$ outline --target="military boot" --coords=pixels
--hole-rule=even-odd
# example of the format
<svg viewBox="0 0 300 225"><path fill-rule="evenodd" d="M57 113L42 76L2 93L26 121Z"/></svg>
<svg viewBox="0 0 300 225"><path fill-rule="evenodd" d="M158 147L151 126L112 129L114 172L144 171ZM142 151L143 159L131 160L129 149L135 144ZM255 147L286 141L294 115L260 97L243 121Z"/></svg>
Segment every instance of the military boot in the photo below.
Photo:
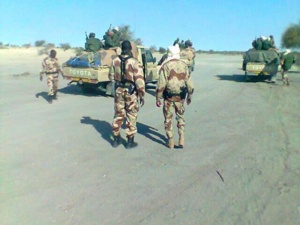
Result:
<svg viewBox="0 0 300 225"><path fill-rule="evenodd" d="M128 137L128 140L125 147L126 149L130 149L138 146L138 143L134 142L134 137Z"/></svg>
<svg viewBox="0 0 300 225"><path fill-rule="evenodd" d="M289 80L286 76L285 81L287 86L289 86Z"/></svg>
<svg viewBox="0 0 300 225"><path fill-rule="evenodd" d="M112 145L113 148L117 148L121 143L121 138L119 134L118 136L114 136L114 139Z"/></svg>
<svg viewBox="0 0 300 225"><path fill-rule="evenodd" d="M175 148L174 147L174 142L173 138L169 138L168 141L168 147L171 149Z"/></svg>
<svg viewBox="0 0 300 225"><path fill-rule="evenodd" d="M180 135L179 136L179 142L178 146L179 148L183 148L184 146L184 135L182 134Z"/></svg>

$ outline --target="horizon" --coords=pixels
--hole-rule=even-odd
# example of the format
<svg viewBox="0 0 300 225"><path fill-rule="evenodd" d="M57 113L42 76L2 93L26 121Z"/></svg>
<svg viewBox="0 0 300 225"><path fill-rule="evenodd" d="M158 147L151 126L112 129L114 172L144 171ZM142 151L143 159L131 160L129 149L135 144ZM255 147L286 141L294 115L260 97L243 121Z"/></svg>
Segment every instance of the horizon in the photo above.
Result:
<svg viewBox="0 0 300 225"><path fill-rule="evenodd" d="M53 43L56 47L63 43L68 43L72 48L84 47L86 33L94 32L100 40L110 25L115 26L129 25L134 38L140 38L145 46L149 47L154 46L158 49L162 47L166 49L177 38L184 40L190 39L193 43L193 47L197 50L208 51L245 51L251 48L252 41L257 37L273 35L277 48L281 49L281 36L287 27L298 22L300 18L300 0L271 0L261 1L255 0L244 2L233 0L224 1L216 0L198 0L187 0L184 4L177 0L160 2L156 0L146 2L121 0L109 3L105 2L100 4L95 0L87 0L83 2L74 0L62 1L54 0L50 3L46 1L31 1L29 5L26 0L20 0L12 1L4 0L0 4L5 9L0 16L1 25L0 30L0 43L20 46L28 44L34 45L35 41L43 40L47 43ZM124 9L125 5L129 7L128 13Z"/></svg>

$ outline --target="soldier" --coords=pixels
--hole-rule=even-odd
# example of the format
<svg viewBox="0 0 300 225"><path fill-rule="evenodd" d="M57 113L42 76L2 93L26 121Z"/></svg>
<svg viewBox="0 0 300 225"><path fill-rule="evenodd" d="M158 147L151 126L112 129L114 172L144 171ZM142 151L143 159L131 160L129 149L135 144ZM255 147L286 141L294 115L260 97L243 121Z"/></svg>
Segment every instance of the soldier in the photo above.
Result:
<svg viewBox="0 0 300 225"><path fill-rule="evenodd" d="M105 49L113 48L116 47L120 47L120 39L121 33L120 35L119 28L117 27L113 28L115 29L110 30L110 29L107 31L103 37L104 41Z"/></svg>
<svg viewBox="0 0 300 225"><path fill-rule="evenodd" d="M188 65L190 73L194 70L194 65L195 61L194 60L196 56L195 51L192 47L192 42L189 40L188 39L185 43L185 47L180 53L180 58Z"/></svg>
<svg viewBox="0 0 300 225"><path fill-rule="evenodd" d="M42 82L43 78L43 74L46 74L47 78L47 84L49 88L48 95L50 105L51 104L53 99L56 100L57 100L58 83L58 76L60 72L64 79L64 75L62 71L58 62L58 58L57 60L56 55L57 54L55 50L51 50L49 56L44 59L42 63L42 70L40 73L40 79Z"/></svg>
<svg viewBox="0 0 300 225"><path fill-rule="evenodd" d="M174 46L169 46L169 55L167 59L163 64L159 72L159 78L157 83L156 92L156 103L157 107L161 107L161 103L160 99L163 98L164 100L163 110L165 129L168 140L168 146L170 149L174 149L173 130L172 123L173 111L175 111L177 123L179 138L179 148L184 148L184 133L185 129L184 110L185 112L184 105L186 94L188 94L187 99L188 106L191 102L192 95L194 90L189 71L188 67L186 63L180 60L180 50L178 44Z"/></svg>
<svg viewBox="0 0 300 225"><path fill-rule="evenodd" d="M295 63L296 60L294 55L293 55L289 49L285 49L287 50L282 54L281 59L281 65L282 69L281 73L282 73L283 84L288 86L289 84L288 72L291 68L293 63Z"/></svg>
<svg viewBox="0 0 300 225"><path fill-rule="evenodd" d="M121 137L120 132L125 116L126 118L126 134L127 138L126 149L129 149L137 146L137 144L134 140L134 136L137 132L137 128L136 125L139 108L138 99L139 98L141 108L144 104L145 88L145 84L142 65L140 64L138 60L132 57L132 48L131 44L128 40L122 41L121 47L122 51L120 55L113 60L109 75L110 81L115 82L116 90L116 94L114 100L114 119L112 123L113 141L112 146L115 148L120 145L121 141Z"/></svg>
<svg viewBox="0 0 300 225"><path fill-rule="evenodd" d="M90 33L89 36L89 38L86 37L85 50L89 52L96 52L100 50L100 49L104 47L103 46L102 42L99 39L95 37L95 33Z"/></svg>

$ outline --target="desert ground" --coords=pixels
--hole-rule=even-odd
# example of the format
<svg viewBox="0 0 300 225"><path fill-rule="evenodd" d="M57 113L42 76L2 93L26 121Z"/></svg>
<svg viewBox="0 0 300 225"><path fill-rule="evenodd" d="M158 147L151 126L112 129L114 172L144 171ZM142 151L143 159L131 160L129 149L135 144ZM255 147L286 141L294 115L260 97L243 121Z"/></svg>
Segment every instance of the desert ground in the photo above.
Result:
<svg viewBox="0 0 300 225"><path fill-rule="evenodd" d="M58 100L50 104L46 100L47 91L46 80L39 81L39 73L44 55L38 55L38 48L21 49L0 49L0 100L1 117L0 158L1 162L0 217L0 225L43 225L48 224L71 225L131 225L135 224L150 225L300 225L300 69L293 67L290 74L291 86L283 86L279 75L276 86L263 81L245 82L242 69L242 55L197 54L195 70L192 74L195 90L191 105L186 106L186 141L184 149L169 150L166 146L162 109L155 106L155 85L148 85L144 108L141 108L138 120L138 133L134 139L140 144L136 149L125 150L125 129L122 130L123 144L115 149L111 147L111 124L113 117L113 98L99 93L83 93L77 85L67 86L68 81L60 78ZM59 48L57 56L61 64L75 54L72 50L63 51ZM176 126L174 118L175 137L177 141Z"/></svg>

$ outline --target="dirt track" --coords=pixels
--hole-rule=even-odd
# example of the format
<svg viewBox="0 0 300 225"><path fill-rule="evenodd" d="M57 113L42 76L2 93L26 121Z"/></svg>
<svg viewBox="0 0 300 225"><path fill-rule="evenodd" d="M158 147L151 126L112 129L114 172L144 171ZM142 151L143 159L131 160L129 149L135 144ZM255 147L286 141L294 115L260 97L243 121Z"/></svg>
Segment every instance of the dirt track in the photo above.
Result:
<svg viewBox="0 0 300 225"><path fill-rule="evenodd" d="M0 140L1 154L1 206L0 220L3 225L28 224L120 224L124 225L141 224L190 224L201 225L224 224L287 225L300 224L300 151L300 72L294 69L290 76L292 81L290 87L282 86L280 79L277 86L261 82L245 82L241 69L241 56L197 55L197 63L192 77L195 85L195 93L190 106L186 106L186 145L184 150L170 150L164 146L165 141L162 110L155 106L154 86L149 86L145 105L140 111L136 141L140 143L138 148L128 151L122 146L114 150L110 144L110 125L113 115L113 99L97 94L82 94L76 86L67 87L67 80L60 80L59 99L51 105L44 100L47 93L46 81L40 82L38 76L42 57L32 53L26 60L22 54L4 55L0 52L1 136ZM61 63L73 53L61 52ZM14 62L9 61L14 55L18 57Z"/></svg>

